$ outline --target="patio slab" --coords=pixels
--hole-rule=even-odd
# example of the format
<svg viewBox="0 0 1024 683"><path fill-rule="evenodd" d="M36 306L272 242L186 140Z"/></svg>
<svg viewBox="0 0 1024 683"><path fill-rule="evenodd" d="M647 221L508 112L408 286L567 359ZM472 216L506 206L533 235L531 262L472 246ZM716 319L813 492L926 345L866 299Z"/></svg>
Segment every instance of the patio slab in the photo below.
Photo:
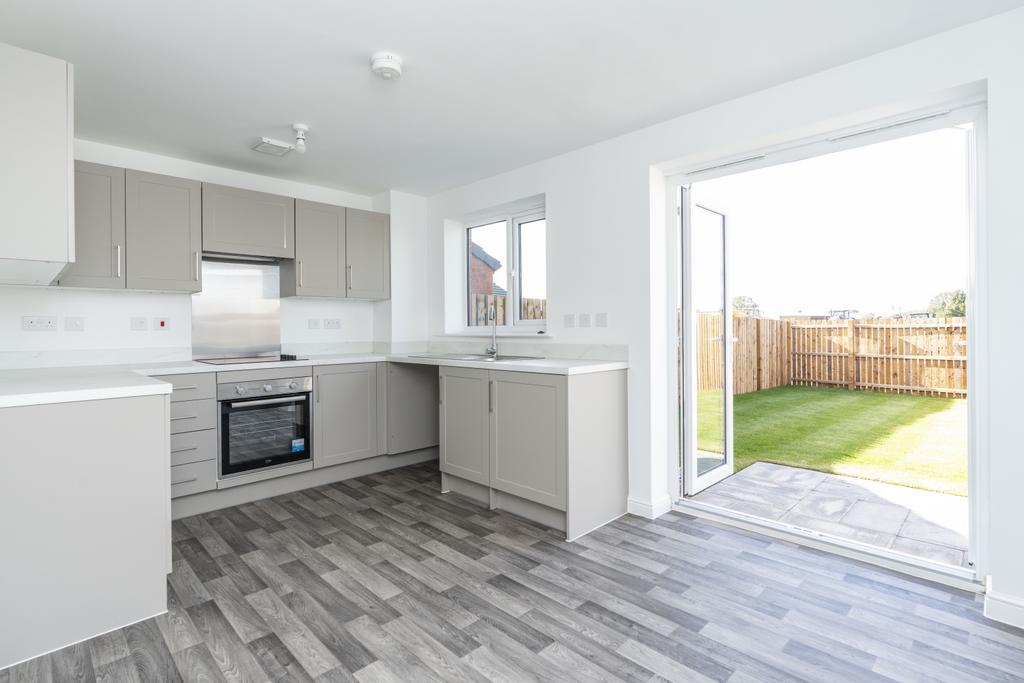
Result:
<svg viewBox="0 0 1024 683"><path fill-rule="evenodd" d="M758 462L693 497L697 501L909 554L931 561L967 567L967 544L968 510L966 498L958 496L763 462Z"/></svg>

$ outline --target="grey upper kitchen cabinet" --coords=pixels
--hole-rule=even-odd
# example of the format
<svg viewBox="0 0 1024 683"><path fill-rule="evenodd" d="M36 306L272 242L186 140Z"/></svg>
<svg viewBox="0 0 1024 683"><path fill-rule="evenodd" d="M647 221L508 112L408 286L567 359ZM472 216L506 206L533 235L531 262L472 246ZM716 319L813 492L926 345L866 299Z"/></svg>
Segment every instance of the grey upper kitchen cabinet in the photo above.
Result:
<svg viewBox="0 0 1024 683"><path fill-rule="evenodd" d="M486 486L490 482L488 409L489 403L489 372L485 370L441 366L439 370L439 407L440 471Z"/></svg>
<svg viewBox="0 0 1024 683"><path fill-rule="evenodd" d="M125 207L127 244L127 288L132 289L190 292L201 292L202 208L201 182L137 171L127 170L125 178Z"/></svg>
<svg viewBox="0 0 1024 683"><path fill-rule="evenodd" d="M67 267L58 280L59 286L124 289L126 285L125 274L125 169L84 162L75 161L75 262Z"/></svg>
<svg viewBox="0 0 1024 683"><path fill-rule="evenodd" d="M566 511L567 440L567 380L566 376L507 371L490 371L490 436L489 447L491 487L558 510Z"/></svg>
<svg viewBox="0 0 1024 683"><path fill-rule="evenodd" d="M347 294L351 298L374 299L387 299L390 295L390 216L385 214L349 208L346 212L346 238Z"/></svg>
<svg viewBox="0 0 1024 683"><path fill-rule="evenodd" d="M295 261L283 261L281 265L281 296L346 297L346 209L342 207L303 200L295 200Z"/></svg>
<svg viewBox="0 0 1024 683"><path fill-rule="evenodd" d="M294 232L295 220L295 207L293 198L212 184L202 183L202 199L203 251L235 255L293 258L295 254Z"/></svg>
<svg viewBox="0 0 1024 683"><path fill-rule="evenodd" d="M314 438L313 457L314 467L330 466L376 456L378 452L377 411L377 363L372 363L317 366L313 370L315 399L314 410Z"/></svg>

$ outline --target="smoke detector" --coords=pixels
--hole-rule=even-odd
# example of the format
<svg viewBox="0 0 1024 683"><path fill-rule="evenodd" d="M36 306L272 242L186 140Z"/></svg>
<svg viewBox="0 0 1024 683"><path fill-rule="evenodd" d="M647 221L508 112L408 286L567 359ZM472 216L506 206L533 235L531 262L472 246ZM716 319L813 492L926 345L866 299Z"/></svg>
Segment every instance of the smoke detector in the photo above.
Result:
<svg viewBox="0 0 1024 683"><path fill-rule="evenodd" d="M306 151L306 134L309 130L309 126L305 124L297 123L292 126L295 133L295 142L294 144L266 137L261 137L257 143L252 147L252 150L274 156L281 157L294 150L301 154Z"/></svg>
<svg viewBox="0 0 1024 683"><path fill-rule="evenodd" d="M375 53L371 58L370 65L373 73L386 80L396 80L400 78L402 73L402 60L398 55L391 52L383 51Z"/></svg>

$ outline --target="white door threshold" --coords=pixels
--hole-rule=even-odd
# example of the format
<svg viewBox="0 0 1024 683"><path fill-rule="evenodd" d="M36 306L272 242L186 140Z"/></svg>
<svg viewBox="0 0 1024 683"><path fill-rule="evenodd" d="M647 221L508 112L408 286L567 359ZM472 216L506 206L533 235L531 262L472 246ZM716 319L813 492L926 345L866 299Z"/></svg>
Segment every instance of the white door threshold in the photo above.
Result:
<svg viewBox="0 0 1024 683"><path fill-rule="evenodd" d="M673 510L768 536L839 555L974 593L984 593L984 587L977 579L976 572L972 569L941 564L889 549L879 547L788 524L687 499L679 499L673 505Z"/></svg>

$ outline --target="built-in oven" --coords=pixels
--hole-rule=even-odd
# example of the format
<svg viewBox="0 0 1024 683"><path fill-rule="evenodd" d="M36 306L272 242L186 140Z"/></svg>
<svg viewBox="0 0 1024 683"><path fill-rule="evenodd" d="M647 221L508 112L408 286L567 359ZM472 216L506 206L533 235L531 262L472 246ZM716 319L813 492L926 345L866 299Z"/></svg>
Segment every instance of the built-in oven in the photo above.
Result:
<svg viewBox="0 0 1024 683"><path fill-rule="evenodd" d="M259 380L218 385L220 456L220 477L224 477L269 468L309 461L312 456L312 408L311 404L312 378L306 377Z"/></svg>

